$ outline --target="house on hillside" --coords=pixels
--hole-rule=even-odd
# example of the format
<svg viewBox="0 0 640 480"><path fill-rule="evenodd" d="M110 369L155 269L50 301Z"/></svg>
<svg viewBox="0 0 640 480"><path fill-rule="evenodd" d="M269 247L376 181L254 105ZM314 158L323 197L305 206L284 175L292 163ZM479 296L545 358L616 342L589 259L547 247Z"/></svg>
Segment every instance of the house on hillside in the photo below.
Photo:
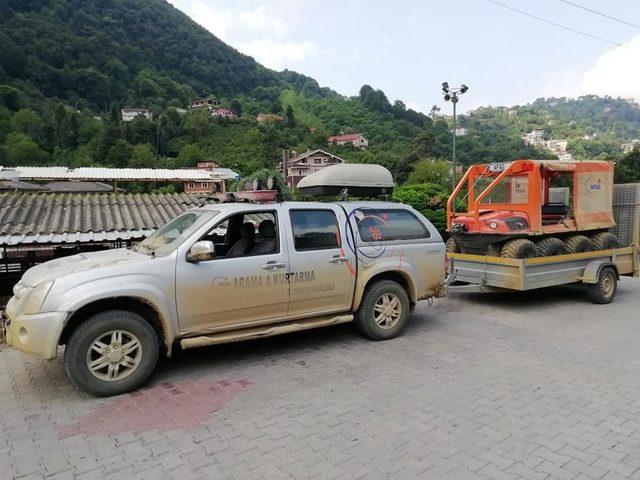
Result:
<svg viewBox="0 0 640 480"><path fill-rule="evenodd" d="M142 117L151 120L152 118L152 113L147 109L141 109L133 108L131 109L121 109L121 116L123 122L128 122L133 120L138 117Z"/></svg>
<svg viewBox="0 0 640 480"><path fill-rule="evenodd" d="M289 158L289 150L285 149L283 152L283 159L282 166L285 182L290 188L295 189L300 180L306 176L328 166L340 163L346 163L344 159L319 149L308 151L299 155L295 155L295 151L293 157Z"/></svg>
<svg viewBox="0 0 640 480"><path fill-rule="evenodd" d="M206 98L204 99L198 99L191 101L190 108L192 109L205 108L214 109L220 107L220 103L218 99L214 98Z"/></svg>
<svg viewBox="0 0 640 480"><path fill-rule="evenodd" d="M222 192L225 192L225 183L222 178L219 180L193 180L185 181L183 185L184 193L189 194L193 194L204 195ZM195 169L214 173L225 169L220 169L216 163L211 161L205 162L198 162ZM188 167L189 169L193 169L195 167Z"/></svg>
<svg viewBox="0 0 640 480"><path fill-rule="evenodd" d="M630 142L622 144L621 148L624 153L628 153L632 151L636 146L640 144L640 140L636 139L635 139Z"/></svg>
<svg viewBox="0 0 640 480"><path fill-rule="evenodd" d="M228 109L224 108L217 108L217 109L212 110L211 115L215 117L220 117L229 119L234 120L238 118L236 114L232 111Z"/></svg>
<svg viewBox="0 0 640 480"><path fill-rule="evenodd" d="M284 118L281 116L276 114L264 113L259 113L256 117L257 122L260 124L264 124L268 122L280 123L284 121Z"/></svg>
<svg viewBox="0 0 640 480"><path fill-rule="evenodd" d="M364 149L368 148L368 141L361 132L354 134L344 134L333 136L328 137L327 142L330 145L341 145L350 144L357 148Z"/></svg>

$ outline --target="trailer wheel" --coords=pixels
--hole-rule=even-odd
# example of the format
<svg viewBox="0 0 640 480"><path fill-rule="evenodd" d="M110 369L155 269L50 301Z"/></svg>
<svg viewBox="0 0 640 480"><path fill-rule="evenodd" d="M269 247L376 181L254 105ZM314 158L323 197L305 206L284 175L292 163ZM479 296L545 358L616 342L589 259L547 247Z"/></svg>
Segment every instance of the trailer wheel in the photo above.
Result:
<svg viewBox="0 0 640 480"><path fill-rule="evenodd" d="M384 340L393 338L400 334L407 322L410 305L409 298L404 288L396 282L388 280L380 280L368 287L356 316L355 326L362 335L374 340Z"/></svg>
<svg viewBox="0 0 640 480"><path fill-rule="evenodd" d="M618 239L613 233L609 232L601 232L591 236L590 239L592 243L595 250L603 250L614 249L619 247L620 243Z"/></svg>
<svg viewBox="0 0 640 480"><path fill-rule="evenodd" d="M511 240L504 245L501 251L501 257L505 258L520 259L533 258L537 256L536 247L532 241L522 238Z"/></svg>
<svg viewBox="0 0 640 480"><path fill-rule="evenodd" d="M536 242L536 249L538 256L543 257L553 256L560 255L564 254L566 251L564 242L558 238L554 237L548 237Z"/></svg>
<svg viewBox="0 0 640 480"><path fill-rule="evenodd" d="M67 343L64 356L64 364L67 375L75 386L84 391L97 396L109 396L124 393L135 389L143 383L153 371L159 356L159 340L154 328L142 317L134 312L123 310L107 310L94 315L82 323L73 333Z"/></svg>
<svg viewBox="0 0 640 480"><path fill-rule="evenodd" d="M615 271L612 267L603 267L598 274L597 282L594 284L589 286L589 296L592 302L598 304L607 304L612 302L617 292L617 275Z"/></svg>
<svg viewBox="0 0 640 480"><path fill-rule="evenodd" d="M455 241L454 237L450 237L446 242L445 244L447 253L460 253L461 251L456 242Z"/></svg>
<svg viewBox="0 0 640 480"><path fill-rule="evenodd" d="M565 242L566 252L570 254L589 252L594 250L593 244L589 238L583 235L575 235L568 238Z"/></svg>

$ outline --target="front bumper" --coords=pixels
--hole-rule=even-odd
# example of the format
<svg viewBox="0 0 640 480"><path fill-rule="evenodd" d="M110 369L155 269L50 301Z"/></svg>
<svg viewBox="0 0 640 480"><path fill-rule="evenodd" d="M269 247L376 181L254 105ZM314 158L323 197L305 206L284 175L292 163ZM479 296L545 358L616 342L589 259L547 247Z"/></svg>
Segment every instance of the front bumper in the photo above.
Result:
<svg viewBox="0 0 640 480"><path fill-rule="evenodd" d="M31 315L12 315L8 304L6 315L6 340L8 345L24 352L48 360L55 359L58 347L58 342L63 329L67 314L66 312L50 312Z"/></svg>

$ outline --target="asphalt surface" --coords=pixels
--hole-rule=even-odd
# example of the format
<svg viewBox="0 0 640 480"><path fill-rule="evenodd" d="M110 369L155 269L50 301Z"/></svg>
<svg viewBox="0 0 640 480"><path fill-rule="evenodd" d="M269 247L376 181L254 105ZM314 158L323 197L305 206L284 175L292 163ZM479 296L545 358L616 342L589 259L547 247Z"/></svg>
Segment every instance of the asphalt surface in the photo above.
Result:
<svg viewBox="0 0 640 480"><path fill-rule="evenodd" d="M403 336L383 343L364 340L347 325L249 342L189 351L162 363L146 387L136 393L100 400L76 391L64 375L61 356L54 362L39 361L7 348L0 348L0 478L142 478L273 479L280 478L519 479L640 479L640 280L623 279L615 303L603 306L590 304L582 288L565 287L524 294L484 294L454 293L432 306L420 304Z"/></svg>

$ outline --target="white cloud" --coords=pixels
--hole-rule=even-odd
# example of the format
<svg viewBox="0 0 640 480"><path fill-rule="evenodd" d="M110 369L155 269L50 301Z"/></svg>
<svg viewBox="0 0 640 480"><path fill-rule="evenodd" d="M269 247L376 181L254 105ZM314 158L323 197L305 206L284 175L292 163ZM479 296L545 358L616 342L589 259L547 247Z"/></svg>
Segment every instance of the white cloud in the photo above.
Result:
<svg viewBox="0 0 640 480"><path fill-rule="evenodd" d="M593 67L588 70L582 77L578 90L578 94L593 94L640 98L640 61L640 35L638 35L622 46L616 47L602 54L596 61Z"/></svg>
<svg viewBox="0 0 640 480"><path fill-rule="evenodd" d="M196 0L169 0L170 3L188 15L191 19L224 41L227 36L228 31L236 25L234 15L230 11L223 9L213 8L209 6L202 1Z"/></svg>
<svg viewBox="0 0 640 480"><path fill-rule="evenodd" d="M288 29L287 23L278 17L270 16L267 11L266 6L262 5L253 10L240 12L238 16L240 25L247 29L257 31L261 31L273 33L278 35L282 35L286 33Z"/></svg>
<svg viewBox="0 0 640 480"><path fill-rule="evenodd" d="M238 50L252 56L262 64L272 69L281 70L289 63L304 60L312 48L310 43L306 41L301 43L289 42L280 42L267 39L261 39L248 42L244 42L237 45Z"/></svg>

